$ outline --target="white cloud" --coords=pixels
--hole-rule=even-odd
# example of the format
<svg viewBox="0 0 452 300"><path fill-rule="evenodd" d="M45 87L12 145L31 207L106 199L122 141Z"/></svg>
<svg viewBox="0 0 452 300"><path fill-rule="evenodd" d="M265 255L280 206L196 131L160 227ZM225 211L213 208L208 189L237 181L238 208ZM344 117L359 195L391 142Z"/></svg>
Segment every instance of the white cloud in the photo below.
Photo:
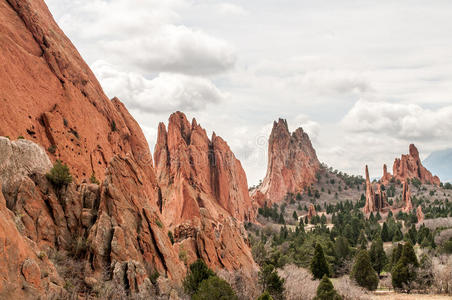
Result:
<svg viewBox="0 0 452 300"><path fill-rule="evenodd" d="M121 65L130 70L139 71L146 74L158 72L176 72L184 74L204 75L221 73L232 68L236 61L236 55L234 47L226 41L207 34L201 30L192 28L178 23L180 18L179 10L189 5L186 1L182 0L161 1L119 0L70 1L66 0L56 3L49 2L52 6L66 9L60 11L57 19L65 32L73 39L91 43L87 45L82 43L82 48L87 47L91 61L97 60L101 57L110 62Z"/></svg>
<svg viewBox="0 0 452 300"><path fill-rule="evenodd" d="M246 10L242 7L236 4L225 2L218 4L219 9L221 13L225 14L240 15L245 15L247 14Z"/></svg>
<svg viewBox="0 0 452 300"><path fill-rule="evenodd" d="M217 103L224 99L226 95L219 91L212 82L204 78L170 73L161 73L156 77L152 79L148 79L137 73L120 71L110 64L104 61L97 61L92 66L93 71L102 83L107 94L111 97L116 96L126 103L128 109L135 109L147 113L169 113L179 110L194 112L206 108L207 104Z"/></svg>
<svg viewBox="0 0 452 300"><path fill-rule="evenodd" d="M418 105L414 104L405 104L385 102L358 100L342 121L342 125L348 130L354 132L366 132L392 136L400 139L409 140L417 139L420 140L434 140L440 138L452 137L452 106L446 106L435 110L425 109Z"/></svg>

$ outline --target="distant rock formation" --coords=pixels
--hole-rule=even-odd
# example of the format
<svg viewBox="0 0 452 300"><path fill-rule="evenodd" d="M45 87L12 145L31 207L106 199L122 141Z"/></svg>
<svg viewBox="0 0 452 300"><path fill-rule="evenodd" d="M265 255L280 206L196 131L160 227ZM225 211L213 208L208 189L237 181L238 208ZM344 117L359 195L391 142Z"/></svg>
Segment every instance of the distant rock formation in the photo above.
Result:
<svg viewBox="0 0 452 300"><path fill-rule="evenodd" d="M382 190L380 185L377 186L377 192L374 192L374 187L370 180L369 172L368 169L367 164L365 168L366 178L366 201L365 205L363 209L364 213L367 214L373 212L379 212L390 206L387 201L387 197L386 192Z"/></svg>
<svg viewBox="0 0 452 300"><path fill-rule="evenodd" d="M280 119L274 122L272 131L269 139L268 152L268 165L266 175L262 183L253 193L253 200L261 192L268 203L274 203L282 201L288 193L303 193L305 188L316 182L316 175L320 168L320 163L308 135L300 127L290 134L286 120ZM260 194L258 198L263 198Z"/></svg>
<svg viewBox="0 0 452 300"><path fill-rule="evenodd" d="M422 223L424 220L424 214L422 210L422 207L419 205L416 210L417 220L418 218L418 223Z"/></svg>
<svg viewBox="0 0 452 300"><path fill-rule="evenodd" d="M415 178L420 180L421 183L426 184L424 183L433 184L438 186L440 185L440 181L439 177L435 176L423 166L420 159L418 150L412 143L409 147L409 154L403 155L400 159L396 159L393 166L393 175L395 180L399 180L402 182Z"/></svg>
<svg viewBox="0 0 452 300"><path fill-rule="evenodd" d="M247 244L242 222L255 222L255 212L249 195L246 176L239 161L235 157L226 142L214 133L210 141L205 130L193 119L191 125L184 114L178 111L170 116L167 131L164 124L160 123L158 133L158 138L154 154L157 179L159 183L161 199L159 204L163 222L174 232L176 246L187 251L189 263L201 257L214 269L223 268L230 270L253 270L254 264L250 249Z"/></svg>
<svg viewBox="0 0 452 300"><path fill-rule="evenodd" d="M382 184L387 185L389 184L393 177L387 170L387 166L388 165L384 164L383 169L383 176L380 181Z"/></svg>
<svg viewBox="0 0 452 300"><path fill-rule="evenodd" d="M406 181L403 182L402 199L403 207L403 211L407 213L411 211L413 208L411 200L411 192L409 186Z"/></svg>
<svg viewBox="0 0 452 300"><path fill-rule="evenodd" d="M308 215L307 213L308 220L309 220L313 219L311 218L317 215L315 207L312 203L309 206L308 211Z"/></svg>

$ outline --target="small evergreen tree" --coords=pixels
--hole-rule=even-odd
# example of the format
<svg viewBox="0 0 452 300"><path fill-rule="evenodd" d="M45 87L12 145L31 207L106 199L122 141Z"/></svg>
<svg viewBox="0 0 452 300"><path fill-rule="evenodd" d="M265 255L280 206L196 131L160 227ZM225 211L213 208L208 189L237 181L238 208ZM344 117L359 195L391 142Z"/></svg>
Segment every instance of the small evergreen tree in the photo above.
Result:
<svg viewBox="0 0 452 300"><path fill-rule="evenodd" d="M269 293L267 292L269 291L265 291L257 300L273 300L273 299Z"/></svg>
<svg viewBox="0 0 452 300"><path fill-rule="evenodd" d="M263 291L268 291L271 296L275 299L283 299L284 287L284 279L281 279L278 274L273 265L267 263L258 274L259 283L263 286Z"/></svg>
<svg viewBox="0 0 452 300"><path fill-rule="evenodd" d="M387 259L386 254L383 247L383 243L381 238L377 238L377 240L372 243L370 251L370 257L372 264L373 269L377 272L378 276L380 276L380 274L387 262Z"/></svg>
<svg viewBox="0 0 452 300"><path fill-rule="evenodd" d="M390 236L387 224L386 225L386 221L385 223L384 221L381 233L381 238L383 242L389 242L390 240Z"/></svg>
<svg viewBox="0 0 452 300"><path fill-rule="evenodd" d="M360 245L360 249L367 249L367 245L368 243L364 230L361 230L358 240L358 244Z"/></svg>
<svg viewBox="0 0 452 300"><path fill-rule="evenodd" d="M183 283L184 289L187 294L192 295L197 292L199 287L202 282L212 276L216 276L214 272L208 268L204 261L199 259L189 266L190 270L185 278Z"/></svg>
<svg viewBox="0 0 452 300"><path fill-rule="evenodd" d="M310 265L311 271L315 279L321 279L325 275L329 276L330 275L330 271L328 263L325 258L323 249L321 245L317 244L315 247L315 252Z"/></svg>
<svg viewBox="0 0 452 300"><path fill-rule="evenodd" d="M201 282L197 291L192 297L193 300L208 300L212 299L229 300L237 300L238 298L233 290L229 284L224 280L216 276L212 276L206 279Z"/></svg>
<svg viewBox="0 0 452 300"><path fill-rule="evenodd" d="M57 188L60 188L69 184L72 182L72 177L70 173L69 169L67 165L62 163L60 160L57 160L54 165L50 172L46 174L47 179Z"/></svg>
<svg viewBox="0 0 452 300"><path fill-rule="evenodd" d="M298 218L297 212L294 210L293 215L294 220L297 220Z"/></svg>
<svg viewBox="0 0 452 300"><path fill-rule="evenodd" d="M377 275L375 271L372 267L370 258L367 250L360 250L357 256L354 264L352 270L351 276L360 286L364 287L369 290L374 290L377 288L379 280Z"/></svg>
<svg viewBox="0 0 452 300"><path fill-rule="evenodd" d="M405 290L409 292L411 289L412 283L416 280L417 276L417 269L419 265L417 258L412 245L410 241L407 241L403 247L402 253L400 258L392 269L392 284L395 289L400 289Z"/></svg>
<svg viewBox="0 0 452 300"><path fill-rule="evenodd" d="M326 275L324 275L317 289L317 293L315 298L312 300L340 300L342 299L334 288L333 284L332 283Z"/></svg>

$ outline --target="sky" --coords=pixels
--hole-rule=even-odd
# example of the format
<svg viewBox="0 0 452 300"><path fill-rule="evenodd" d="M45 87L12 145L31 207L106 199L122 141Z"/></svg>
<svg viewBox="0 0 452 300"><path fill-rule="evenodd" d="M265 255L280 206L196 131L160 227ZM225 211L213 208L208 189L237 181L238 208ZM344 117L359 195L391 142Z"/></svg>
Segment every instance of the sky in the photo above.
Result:
<svg viewBox="0 0 452 300"><path fill-rule="evenodd" d="M408 152L409 143L415 143L424 159L433 151L452 147L452 17L452 1L422 1L412 0L390 1L327 0L315 1L293 0L248 0L244 1L194 0L46 0L47 4L57 22L72 41L94 72L108 96L120 98L142 127L152 151L156 140L158 122L167 122L170 114L178 110L183 111L189 119L194 118L210 133L214 132L226 140L247 173L249 186L255 184L265 176L267 161L267 141L274 120L286 118L292 131L301 126L309 134L321 162L350 174L363 175L367 163L373 178L381 176L384 162L391 168L394 158Z"/></svg>

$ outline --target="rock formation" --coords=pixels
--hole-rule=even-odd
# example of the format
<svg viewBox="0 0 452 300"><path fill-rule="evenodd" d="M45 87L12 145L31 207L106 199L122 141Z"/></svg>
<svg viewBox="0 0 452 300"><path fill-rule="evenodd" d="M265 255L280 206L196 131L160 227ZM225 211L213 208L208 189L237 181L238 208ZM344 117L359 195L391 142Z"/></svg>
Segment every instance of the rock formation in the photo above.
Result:
<svg viewBox="0 0 452 300"><path fill-rule="evenodd" d="M417 220L418 218L418 223L422 223L424 220L424 214L422 210L422 207L419 205L416 210Z"/></svg>
<svg viewBox="0 0 452 300"><path fill-rule="evenodd" d="M268 165L266 175L262 183L253 193L253 199L255 199L258 193L262 193L267 201L267 203L274 203L283 200L288 193L303 193L304 189L317 181L316 175L320 168L320 163L308 135L300 127L290 134L286 120L280 119L274 122L272 131L269 139L268 152Z"/></svg>
<svg viewBox="0 0 452 300"><path fill-rule="evenodd" d="M411 194L409 186L406 181L403 182L402 199L403 207L403 211L407 213L411 211L413 208L411 200Z"/></svg>
<svg viewBox="0 0 452 300"><path fill-rule="evenodd" d="M201 256L215 269L222 267L229 269L253 269L254 267L249 248L246 244L246 236L241 234L245 232L241 223L255 221L255 210L249 197L246 177L240 163L236 158L224 140L213 133L211 140L207 137L206 131L193 119L191 125L183 113L178 112L171 115L169 119L168 131L163 123L159 124L158 137L154 155L156 167L156 172L161 191L160 211L163 217L163 221L174 233L177 247L187 252L189 263Z"/></svg>
<svg viewBox="0 0 452 300"><path fill-rule="evenodd" d="M312 217L317 215L315 208L315 206L311 203L309 206L308 210L308 214L307 215L309 221L310 219L311 221Z"/></svg>
<svg viewBox="0 0 452 300"><path fill-rule="evenodd" d="M3 63L0 75L0 99L1 105L0 136L8 136L13 139L22 136L43 146L52 160L59 159L67 163L70 167L75 179L88 179L94 172L98 179L103 179L108 162L117 154L122 155L133 153L136 160L148 164L151 160L143 154L148 147L145 139L141 137L141 131L135 122L124 110L119 100L111 101L104 94L101 87L91 71L72 44L56 24L46 6L42 0L0 0L0 59Z"/></svg>
<svg viewBox="0 0 452 300"><path fill-rule="evenodd" d="M380 181L382 184L387 185L390 183L393 177L387 170L387 166L388 165L384 164L383 169L383 176Z"/></svg>
<svg viewBox="0 0 452 300"><path fill-rule="evenodd" d="M400 180L402 182L406 181L406 180L415 178L420 180L420 182L424 184L426 183L431 184L440 185L440 180L437 176L433 176L431 172L426 169L422 164L420 159L418 150L412 143L409 147L409 154L403 155L400 159L396 159L393 166L393 175L396 180Z"/></svg>
<svg viewBox="0 0 452 300"><path fill-rule="evenodd" d="M366 201L365 205L363 209L364 213L367 214L373 212L377 212L381 211L389 206L387 199L386 192L382 191L380 184L377 187L377 192L374 192L374 187L371 182L369 175L368 167L367 164L365 169L366 177Z"/></svg>
<svg viewBox="0 0 452 300"><path fill-rule="evenodd" d="M0 135L10 137L0 138L0 179L2 191L0 195L0 263L0 298L12 299L61 298L69 296L64 280L79 280L81 292L70 297L88 297L93 288L114 287L115 297L153 298L157 294L169 296L185 276L186 264L201 256L211 268L233 271L242 268L250 270L255 266L242 224L255 219L254 210L247 191L246 175L224 140L214 135L210 142L195 121L191 125L179 114L172 115L168 132L160 130L156 153L158 181L147 142L139 126L118 99L109 100L90 70L71 43L59 28L42 0L0 0L0 57L2 68L0 75ZM66 186L55 188L45 175L58 158L68 165L74 181ZM78 268L69 268L70 274L57 272L59 261L49 256L64 257L64 263L73 261ZM86 183L93 173L102 184ZM160 275L157 281L150 280L154 274Z"/></svg>

